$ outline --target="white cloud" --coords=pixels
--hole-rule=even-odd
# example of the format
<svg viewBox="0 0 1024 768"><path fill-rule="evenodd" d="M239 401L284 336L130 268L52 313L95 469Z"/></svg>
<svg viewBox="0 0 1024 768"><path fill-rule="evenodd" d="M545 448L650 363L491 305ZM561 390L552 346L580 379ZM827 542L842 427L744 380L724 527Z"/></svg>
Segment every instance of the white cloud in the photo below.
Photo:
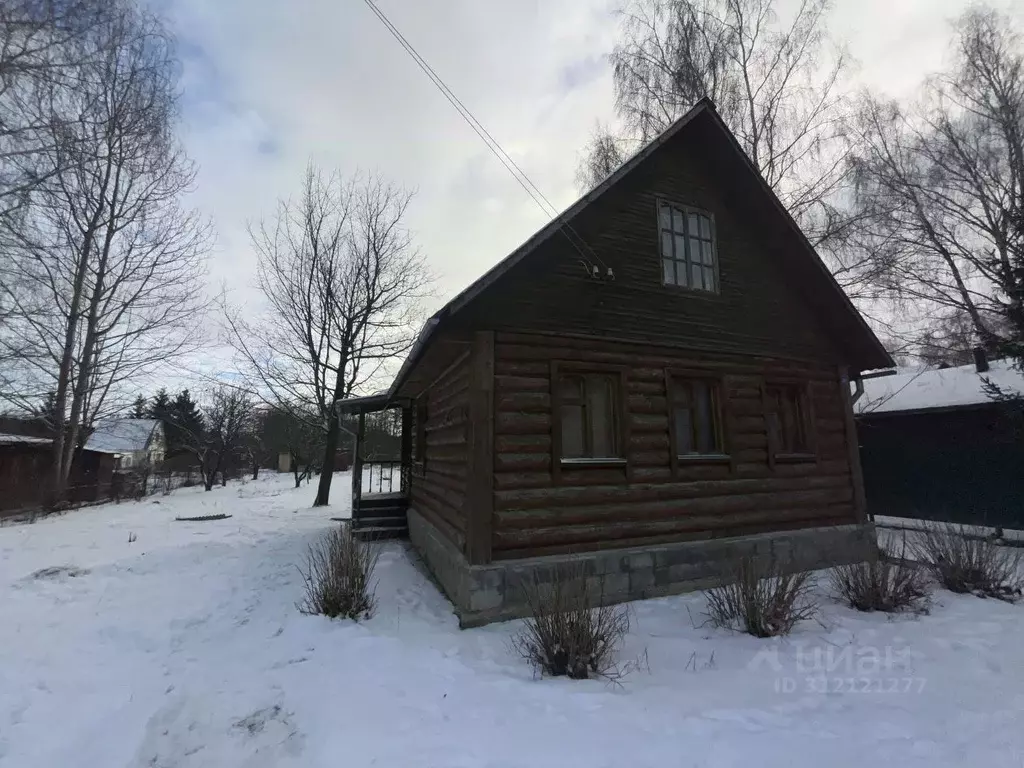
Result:
<svg viewBox="0 0 1024 768"><path fill-rule="evenodd" d="M186 136L189 149L201 166L195 201L214 216L220 237L211 277L241 288L251 261L243 224L295 189L308 156L349 172L370 168L419 191L410 216L419 243L441 277L440 295L451 296L548 220L362 3L319 0L301 3L183 0L174 6L174 20L186 43ZM611 77L602 55L611 45L614 28L607 0L592 0L571 4L463 2L444 3L381 2L381 7L549 198L560 207L572 202L575 155L597 117L610 113Z"/></svg>
<svg viewBox="0 0 1024 768"><path fill-rule="evenodd" d="M185 129L188 148L201 167L195 201L214 218L220 239L211 266L212 279L240 290L249 283L253 265L244 226L296 188L308 156L348 172L372 168L419 191L410 218L419 244L440 276L440 299L447 299L509 252L548 220L360 1L321 0L285 3L275 0L173 0L172 11L186 63ZM615 0L567 0L558 2L482 0L379 0L379 5L558 208L574 200L573 175L579 151L596 121L612 118L611 72L605 57L616 37ZM858 82L894 94L907 93L926 73L940 66L950 38L947 21L967 7L967 0L839 0L833 27L861 63Z"/></svg>

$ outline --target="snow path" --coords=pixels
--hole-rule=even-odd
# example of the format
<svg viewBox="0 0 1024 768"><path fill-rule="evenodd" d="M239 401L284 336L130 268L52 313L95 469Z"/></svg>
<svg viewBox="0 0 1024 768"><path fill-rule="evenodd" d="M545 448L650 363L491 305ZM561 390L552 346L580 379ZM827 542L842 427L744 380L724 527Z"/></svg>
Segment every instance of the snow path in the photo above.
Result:
<svg viewBox="0 0 1024 768"><path fill-rule="evenodd" d="M1024 762L1023 607L938 592L931 616L887 620L826 603L821 626L811 623L781 644L693 626L703 608L700 595L634 603L634 625L622 656L648 655L651 672L634 672L620 688L603 683L538 679L508 648L516 622L460 632L447 603L420 571L415 557L400 543L387 544L379 564L378 616L362 625L300 615L295 608L302 586L296 567L308 543L347 511L348 475L336 476L334 496L344 502L328 511L308 508L314 487L291 490L289 477L274 476L209 492L185 488L170 497L85 509L29 525L0 527L0 765L5 768L263 766L517 766L862 766L1021 766ZM174 515L233 514L212 522L173 522ZM56 567L72 569L36 577L38 570Z"/></svg>

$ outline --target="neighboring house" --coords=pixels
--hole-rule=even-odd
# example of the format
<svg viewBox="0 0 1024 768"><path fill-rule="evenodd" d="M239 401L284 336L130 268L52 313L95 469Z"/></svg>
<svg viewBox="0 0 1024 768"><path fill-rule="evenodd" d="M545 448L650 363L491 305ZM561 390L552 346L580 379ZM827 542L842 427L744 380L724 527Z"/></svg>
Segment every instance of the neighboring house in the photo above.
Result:
<svg viewBox="0 0 1024 768"><path fill-rule="evenodd" d="M4 433L0 433L0 516L39 508L48 502L46 495L52 484L52 440L48 438ZM76 454L69 477L67 501L73 503L96 501L110 496L115 458L113 454L85 449Z"/></svg>
<svg viewBox="0 0 1024 768"><path fill-rule="evenodd" d="M353 526L373 534L408 525L408 534L467 626L526 613L522 584L573 560L612 601L676 593L721 579L743 553L774 557L788 568L807 568L871 558L876 550L873 529L866 519L849 382L863 371L893 366L893 362L706 99L611 176L431 317L386 395L340 401L339 412L359 415L362 433L367 413L390 407L403 409L402 494L362 495L365 446L355 455Z"/></svg>
<svg viewBox="0 0 1024 768"><path fill-rule="evenodd" d="M1024 394L1024 375L1005 360L987 363L979 352L975 365L930 370L900 371L898 375L867 380L863 396L857 402L860 443L868 507L871 514L1024 529L1024 428L1019 411L992 399L983 388L983 376L1008 393Z"/></svg>
<svg viewBox="0 0 1024 768"><path fill-rule="evenodd" d="M87 449L103 451L116 454L119 458L118 469L129 469L147 464L152 467L163 461L166 453L166 446L163 422L155 419L107 419L96 422L92 433L85 444Z"/></svg>

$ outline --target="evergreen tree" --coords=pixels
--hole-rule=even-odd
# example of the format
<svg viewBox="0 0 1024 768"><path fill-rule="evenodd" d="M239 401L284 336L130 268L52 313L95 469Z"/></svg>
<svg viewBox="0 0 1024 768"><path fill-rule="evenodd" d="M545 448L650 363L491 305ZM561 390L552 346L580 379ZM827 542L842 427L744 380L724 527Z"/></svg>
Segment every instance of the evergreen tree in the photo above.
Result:
<svg viewBox="0 0 1024 768"><path fill-rule="evenodd" d="M198 405L191 397L190 392L187 388L179 392L168 406L168 417L165 421L165 430L167 441L167 451L169 456L179 455L185 452L190 438L196 439L203 434L204 428L202 415Z"/></svg>
<svg viewBox="0 0 1024 768"><path fill-rule="evenodd" d="M146 397L139 395L134 401L131 413L129 418L136 419L142 419L147 418L148 409Z"/></svg>
<svg viewBox="0 0 1024 768"><path fill-rule="evenodd" d="M167 425L172 419L171 405L171 400L165 388L160 388L152 399L146 414L148 418L161 420Z"/></svg>
<svg viewBox="0 0 1024 768"><path fill-rule="evenodd" d="M151 399L145 413L146 418L159 420L163 423L166 444L165 449L165 457L169 458L175 455L172 449L173 416L171 399L165 388L161 387Z"/></svg>

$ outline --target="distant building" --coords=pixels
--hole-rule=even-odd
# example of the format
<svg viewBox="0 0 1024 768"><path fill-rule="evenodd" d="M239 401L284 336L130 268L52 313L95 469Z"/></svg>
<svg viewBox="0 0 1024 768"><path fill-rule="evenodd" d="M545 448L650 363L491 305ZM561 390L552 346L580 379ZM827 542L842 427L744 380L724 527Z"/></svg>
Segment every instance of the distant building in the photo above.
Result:
<svg viewBox="0 0 1024 768"><path fill-rule="evenodd" d="M855 405L868 511L872 514L1020 529L1024 527L1024 430L1019 411L991 398L983 386L985 377L1007 393L1024 394L1024 375L1005 360L988 363L979 351L975 364L941 369L901 370L897 375L866 380L864 393Z"/></svg>
<svg viewBox="0 0 1024 768"><path fill-rule="evenodd" d="M118 455L118 469L128 469L148 463L151 467L162 462L166 454L166 442L163 422L155 419L109 419L98 421L85 446L87 450L101 451Z"/></svg>
<svg viewBox="0 0 1024 768"><path fill-rule="evenodd" d="M48 438L5 433L0 433L0 517L42 507L48 502L47 493L51 487L52 459L52 440ZM114 454L86 448L76 454L69 477L67 501L73 504L96 501L109 497L112 490L112 476L116 458Z"/></svg>

